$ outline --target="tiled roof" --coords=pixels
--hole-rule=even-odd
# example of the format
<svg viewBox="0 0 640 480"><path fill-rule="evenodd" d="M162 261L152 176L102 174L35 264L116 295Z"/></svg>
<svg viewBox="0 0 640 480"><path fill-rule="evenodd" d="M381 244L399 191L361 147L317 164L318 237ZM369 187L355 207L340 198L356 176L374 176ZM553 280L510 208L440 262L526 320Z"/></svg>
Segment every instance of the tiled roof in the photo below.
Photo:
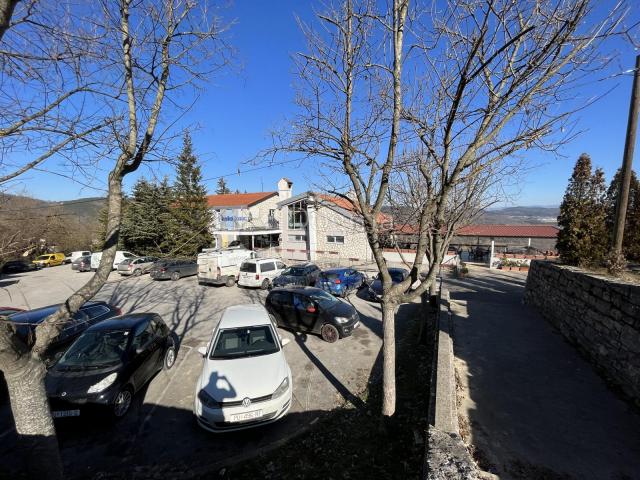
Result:
<svg viewBox="0 0 640 480"><path fill-rule="evenodd" d="M559 230L558 227L551 225L508 225L487 224L471 225L460 228L455 234L462 236L499 237L532 238L556 238ZM417 233L417 226L405 224L395 228L396 233L409 235L413 235Z"/></svg>
<svg viewBox="0 0 640 480"><path fill-rule="evenodd" d="M318 195L322 200L330 202L343 209L355 212L359 211L358 210L355 204L351 201L342 197L332 196L324 194L320 194ZM389 222L392 220L392 217L383 213L378 213L378 223Z"/></svg>
<svg viewBox="0 0 640 480"><path fill-rule="evenodd" d="M220 194L210 195L207 197L208 207L249 207L273 196L277 196L278 192L255 192L251 193L243 193L239 194L235 193L227 194Z"/></svg>

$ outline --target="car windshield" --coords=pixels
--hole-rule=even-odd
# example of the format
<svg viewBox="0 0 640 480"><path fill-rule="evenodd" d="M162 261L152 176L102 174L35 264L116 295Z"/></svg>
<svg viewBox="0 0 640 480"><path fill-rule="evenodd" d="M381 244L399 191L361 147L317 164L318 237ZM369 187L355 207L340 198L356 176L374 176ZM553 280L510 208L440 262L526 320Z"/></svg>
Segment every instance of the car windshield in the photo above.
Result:
<svg viewBox="0 0 640 480"><path fill-rule="evenodd" d="M340 274L335 272L325 272L321 274L323 278L328 280L333 281L340 278Z"/></svg>
<svg viewBox="0 0 640 480"><path fill-rule="evenodd" d="M390 270L389 273L392 279L393 284L394 283L399 283L403 281L404 279L404 272L396 270Z"/></svg>
<svg viewBox="0 0 640 480"><path fill-rule="evenodd" d="M57 365L58 369L74 369L78 368L82 369L97 368L109 366L114 366L121 363L129 343L130 333L128 330L117 330L113 331L92 331L86 332L77 339L68 350L60 359Z"/></svg>
<svg viewBox="0 0 640 480"><path fill-rule="evenodd" d="M242 263L240 269L241 272L254 273L256 272L256 264L254 263Z"/></svg>
<svg viewBox="0 0 640 480"><path fill-rule="evenodd" d="M229 329L222 330L219 335L216 343L211 355L210 359L228 359L248 357L266 355L276 353L279 349L271 329L268 325L257 326Z"/></svg>
<svg viewBox="0 0 640 480"><path fill-rule="evenodd" d="M319 304L319 306L326 308L331 306L340 301L336 298L323 290L312 291L314 292L305 292L312 300Z"/></svg>
<svg viewBox="0 0 640 480"><path fill-rule="evenodd" d="M304 267L290 267L286 269L285 269L282 274L284 275L299 276L305 275L304 274Z"/></svg>

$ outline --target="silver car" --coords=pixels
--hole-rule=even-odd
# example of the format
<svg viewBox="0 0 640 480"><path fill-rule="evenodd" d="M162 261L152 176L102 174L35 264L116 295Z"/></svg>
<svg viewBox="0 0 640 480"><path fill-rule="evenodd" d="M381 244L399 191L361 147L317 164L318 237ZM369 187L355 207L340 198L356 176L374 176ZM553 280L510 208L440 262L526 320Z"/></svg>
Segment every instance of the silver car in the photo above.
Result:
<svg viewBox="0 0 640 480"><path fill-rule="evenodd" d="M156 257L136 257L138 258L126 259L118 264L117 270L120 275L129 276L129 275L138 276L149 272L150 269L154 262L158 260Z"/></svg>

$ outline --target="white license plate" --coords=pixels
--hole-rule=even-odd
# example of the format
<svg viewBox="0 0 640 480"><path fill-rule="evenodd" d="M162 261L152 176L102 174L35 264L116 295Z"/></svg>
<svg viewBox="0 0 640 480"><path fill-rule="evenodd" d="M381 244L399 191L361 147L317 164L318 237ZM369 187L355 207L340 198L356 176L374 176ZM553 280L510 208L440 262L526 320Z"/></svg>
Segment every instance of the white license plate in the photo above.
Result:
<svg viewBox="0 0 640 480"><path fill-rule="evenodd" d="M80 416L80 411L78 408L77 410L57 411L53 411L52 414L53 418L54 418L75 417Z"/></svg>
<svg viewBox="0 0 640 480"><path fill-rule="evenodd" d="M246 413L239 414L235 414L231 416L231 421L234 422L240 422L254 419L259 418L262 416L262 410L255 410L257 411L244 412Z"/></svg>

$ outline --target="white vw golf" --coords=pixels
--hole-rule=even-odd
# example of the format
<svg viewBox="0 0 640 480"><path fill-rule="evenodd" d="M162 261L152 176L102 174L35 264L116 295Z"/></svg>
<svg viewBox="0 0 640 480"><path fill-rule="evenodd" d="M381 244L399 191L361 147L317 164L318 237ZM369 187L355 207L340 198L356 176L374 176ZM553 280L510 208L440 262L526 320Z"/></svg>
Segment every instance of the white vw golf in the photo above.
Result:
<svg viewBox="0 0 640 480"><path fill-rule="evenodd" d="M292 382L291 371L281 348L289 342L281 339L275 326L263 305L249 304L229 307L225 310L209 344L198 349L204 358L202 373L197 381L194 398L194 413L200 426L212 432L233 431L273 422L284 416L291 406L292 392Z"/></svg>

